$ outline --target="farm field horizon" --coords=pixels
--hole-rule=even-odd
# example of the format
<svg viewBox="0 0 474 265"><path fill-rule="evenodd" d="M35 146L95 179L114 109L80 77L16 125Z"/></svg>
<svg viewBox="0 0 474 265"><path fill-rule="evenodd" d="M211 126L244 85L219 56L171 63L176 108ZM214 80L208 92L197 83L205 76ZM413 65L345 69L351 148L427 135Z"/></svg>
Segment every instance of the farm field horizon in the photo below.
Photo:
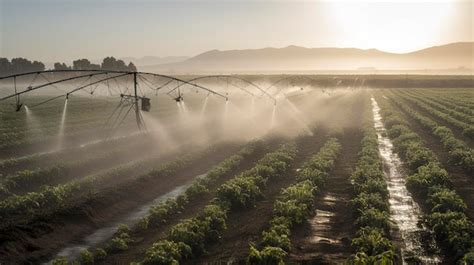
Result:
<svg viewBox="0 0 474 265"><path fill-rule="evenodd" d="M134 262L145 264L213 264L218 263L285 264L372 264L379 261L388 264L470 264L473 254L474 182L474 93L470 76L332 75L230 75L158 77L149 88L144 74L137 78L140 97L149 99L149 103L133 98L133 79L124 79L112 84L101 83L70 94L76 88L94 81L77 80L61 82L54 88L32 91L21 95L21 108L15 112L15 97L0 104L0 221L0 263L11 264L128 264ZM16 80L18 89L30 90L46 82L26 77ZM45 74L51 82L73 76ZM4 90L13 90L8 80L1 83ZM123 97L125 93L132 93L132 102Z"/></svg>
<svg viewBox="0 0 474 265"><path fill-rule="evenodd" d="M376 0L222 0L0 0L0 265L312 265L474 265L474 0L432 0L398 1Z"/></svg>

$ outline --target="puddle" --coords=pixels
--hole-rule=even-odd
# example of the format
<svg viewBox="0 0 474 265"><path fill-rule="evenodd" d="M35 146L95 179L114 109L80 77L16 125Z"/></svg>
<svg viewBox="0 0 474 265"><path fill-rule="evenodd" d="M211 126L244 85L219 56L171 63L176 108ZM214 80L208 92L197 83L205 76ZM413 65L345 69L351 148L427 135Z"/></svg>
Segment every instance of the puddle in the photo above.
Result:
<svg viewBox="0 0 474 265"><path fill-rule="evenodd" d="M155 205L165 201L170 198L174 198L184 193L189 186L193 183L195 179L205 177L207 173L199 175L182 185L176 187L167 193L156 198L152 201L144 205L107 226L97 230L93 233L87 236L77 244L72 244L59 251L54 258L64 257L69 260L73 260L79 257L81 252L84 250L104 242L111 238L117 230L120 224L125 224L131 227L136 224L139 220L147 215L150 208ZM52 261L44 264L52 264Z"/></svg>
<svg viewBox="0 0 474 265"><path fill-rule="evenodd" d="M402 242L401 250L402 254L403 264L409 264L405 259L408 257L416 257L424 264L441 264L441 258L436 247L434 242L428 242L431 247L427 247L427 243L422 243L421 238L430 232L425 227L421 227L418 223L422 215L419 206L413 199L410 193L406 188L404 177L399 170L402 164L397 154L393 152L393 146L391 141L386 135L386 130L383 124L380 113L380 109L374 98L371 98L372 102L372 107L374 118L374 126L376 130L378 138L379 151L388 170L386 173L387 179L387 186L389 193L389 199L391 219L396 223L400 231ZM432 253L434 249L436 253Z"/></svg>
<svg viewBox="0 0 474 265"><path fill-rule="evenodd" d="M335 213L329 210L315 209L315 215L312 219L308 220L311 227L311 236L309 240L312 243L320 243L335 244L341 242L337 239L328 237L326 231L330 231L331 227ZM336 203L337 198L328 193L322 198L324 206L323 208L327 208L331 209Z"/></svg>

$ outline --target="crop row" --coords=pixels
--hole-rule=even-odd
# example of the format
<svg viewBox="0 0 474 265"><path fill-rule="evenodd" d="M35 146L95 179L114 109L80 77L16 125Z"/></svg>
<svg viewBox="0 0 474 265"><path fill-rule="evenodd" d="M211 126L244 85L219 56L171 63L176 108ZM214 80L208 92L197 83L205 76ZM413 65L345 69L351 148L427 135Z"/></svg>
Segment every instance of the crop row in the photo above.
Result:
<svg viewBox="0 0 474 265"><path fill-rule="evenodd" d="M0 133L0 150L9 150L21 148L27 146L44 143L46 141L54 141L58 139L59 135L59 124L52 124L52 126L48 128L44 128L44 123L42 123L40 128L33 129L27 128L9 129L8 132ZM104 135L108 133L107 129L110 129L110 124L114 120L110 121L108 126L104 126L108 117L105 117L101 120L93 121L85 123L78 121L76 125L72 125L73 121L69 118L65 125L63 136L72 141L75 139L79 139L82 137L88 137L96 135ZM126 130L129 128L135 128L135 120L130 115L119 127L114 129L122 129ZM172 109L168 109L159 115L163 115L162 122L165 119L173 119L174 115L176 111Z"/></svg>
<svg viewBox="0 0 474 265"><path fill-rule="evenodd" d="M463 103L468 103L473 104L474 98L472 94L472 89L465 89L466 93L458 93L463 90L457 90L449 89L416 89L406 90L419 96L424 96L444 102L445 101L456 104L461 102L461 106L469 108Z"/></svg>
<svg viewBox="0 0 474 265"><path fill-rule="evenodd" d="M472 125L474 122L474 118L472 115L456 111L456 110L450 107L445 106L442 104L430 99L425 96L422 95L418 96L411 93L407 94L413 99L415 99L422 102L435 109L449 115L454 118L458 120L466 123Z"/></svg>
<svg viewBox="0 0 474 265"><path fill-rule="evenodd" d="M384 171L378 147L378 140L374 125L372 112L369 103L364 110L363 133L363 138L361 142L362 147L357 165L351 176L354 190L354 197L351 201L356 218L355 225L357 228L356 236L352 241L352 246L356 254L350 258L350 264L394 264L395 257L394 247L390 239L390 219L388 199L388 193Z"/></svg>
<svg viewBox="0 0 474 265"><path fill-rule="evenodd" d="M396 105L425 128L431 132L431 134L438 138L441 142L443 146L448 153L449 157L449 162L454 165L462 167L467 173L474 173L474 151L470 148L462 141L455 138L453 132L447 127L438 125L435 121L427 117L420 114L412 109L407 105L398 100L391 100Z"/></svg>
<svg viewBox="0 0 474 265"><path fill-rule="evenodd" d="M91 118L91 112L92 113L96 113L92 117L98 116L113 110L118 101L116 103L105 100L83 99L76 98L68 101L67 114L79 118ZM59 101L55 102L51 102L47 104L33 108L31 108L32 113L41 120L53 118L59 122L60 117L64 106L64 101ZM16 126L24 124L25 120L25 112L16 113L19 115L13 115L14 111L11 105L4 105L5 108L0 107L0 115L4 116L5 122L12 126ZM43 97L34 96L29 102L25 102L27 106L31 106L49 98Z"/></svg>
<svg viewBox="0 0 474 265"><path fill-rule="evenodd" d="M474 111L474 99L468 100L464 99L466 98L458 97L451 97L447 95L448 96L444 96L442 99L451 103L452 104L456 104L456 106L469 110ZM467 114L469 113L464 112Z"/></svg>
<svg viewBox="0 0 474 265"><path fill-rule="evenodd" d="M84 195L84 200L90 200L101 195L101 192L93 192L100 183L105 182L112 177L119 174L130 174L142 166L145 162L142 161L137 164L117 168L104 174L89 176L80 180L73 181L52 187L47 186L36 192L32 192L19 196L11 196L0 202L0 220L3 227L20 222L28 222L38 217L51 215L51 214L69 209L80 203L72 199ZM215 147L211 147L203 151L188 154L171 162L166 163L148 173L126 181L122 183L111 192L122 188L126 190L141 183L145 183L149 180L159 178L163 176L171 174L212 152ZM149 160L156 163L156 159Z"/></svg>
<svg viewBox="0 0 474 265"><path fill-rule="evenodd" d="M205 245L218 241L221 235L226 230L227 214L232 210L250 207L254 205L262 196L262 192L265 188L268 181L281 177L288 171L296 153L296 146L293 144L285 144L273 152L265 155L253 168L242 173L238 176L226 182L219 187L215 197L209 205L205 207L204 211L196 217L191 219L186 219L175 225L171 229L166 240L161 240L155 243L147 250L144 258L141 263L144 264L176 264L180 261L201 255L205 250Z"/></svg>
<svg viewBox="0 0 474 265"><path fill-rule="evenodd" d="M407 178L407 188L417 197L422 201L429 210L425 217L425 222L434 232L437 240L443 248L457 260L472 258L474 254L472 251L474 240L474 225L465 214L466 206L462 199L451 187L450 177L447 172L437 160L432 151L424 146L423 142L419 136L409 129L405 121L393 111L390 106L384 103L382 109L383 120L386 127L388 136L392 139L396 151L404 161L410 170L414 173Z"/></svg>
<svg viewBox="0 0 474 265"><path fill-rule="evenodd" d="M49 167L32 170L23 170L7 176L0 181L0 198L22 191L31 191L42 185L48 185L56 183L66 179L70 179L73 175L84 171L89 172L98 166L103 166L109 164L112 160L115 164L126 161L126 155L130 153L130 145L126 145L95 155L89 155L87 158L66 163L57 164ZM132 146L138 150L144 150L148 143L141 143L140 145Z"/></svg>
<svg viewBox="0 0 474 265"><path fill-rule="evenodd" d="M474 139L474 126L470 125L466 123L453 118L450 115L437 110L426 104L418 100L415 100L410 98L406 96L401 96L405 99L410 102L411 102L432 115L447 122L448 123L462 130L463 130L462 134L471 139Z"/></svg>
<svg viewBox="0 0 474 265"><path fill-rule="evenodd" d="M6 135L0 135L1 144L0 145L0 150L8 150L18 148L25 147L37 144L41 144L45 142L53 142L59 140L59 127L48 131L43 131L39 134L35 135L27 135L17 134L13 133L12 136ZM98 124L82 125L77 126L81 129L72 128L64 132L62 136L67 140L70 139L79 139L82 137L88 137L100 135L105 136L108 128L103 126L105 124L103 123ZM121 128L126 128L127 125L133 125L132 120L129 120L128 122L121 125Z"/></svg>
<svg viewBox="0 0 474 265"><path fill-rule="evenodd" d="M43 106L39 109L33 108L32 113L38 122L36 123L27 123L27 117L24 112L15 113L12 111L0 112L0 116L3 121L0 125L0 133L12 131L21 131L27 129L37 129L39 128L43 130L53 127L55 128L59 126L61 119L63 107L63 103L49 107ZM112 113L119 102L111 102L104 100L100 100L99 102L87 100L78 102L74 101L69 101L67 108L67 121L66 127L72 125L77 125L93 123L99 123L105 121ZM168 106L163 107L157 106L156 112L163 117L167 117L177 112L176 108Z"/></svg>
<svg viewBox="0 0 474 265"><path fill-rule="evenodd" d="M273 208L273 216L270 222L270 227L262 233L262 238L258 247L251 244L248 259L248 264L283 264L285 258L291 247L290 235L292 227L302 223L312 214L314 198L321 187L324 183L334 165L336 159L340 152L341 147L336 138L331 138L325 144L318 153L310 158L303 166L296 176L297 183L283 189L279 197L275 202Z"/></svg>
<svg viewBox="0 0 474 265"><path fill-rule="evenodd" d="M413 92L413 94L420 97L424 97L430 99L430 100L435 102L455 111L463 113L472 117L474 114L474 110L468 107L463 106L459 105L459 103L453 100L449 99L445 97L437 96L429 96L425 93L415 92Z"/></svg>
<svg viewBox="0 0 474 265"><path fill-rule="evenodd" d="M411 90L415 93L420 96L431 96L431 98L435 98L442 101L443 102L448 102L457 106L468 109L473 110L474 110L474 99L471 94L473 93L471 91L469 95L463 94L454 94L452 89L450 89L446 91L430 90Z"/></svg>
<svg viewBox="0 0 474 265"><path fill-rule="evenodd" d="M136 225L130 228L124 225L119 226L113 237L104 244L106 248L89 249L82 252L78 262L88 264L93 264L93 260L98 261L105 259L108 254L115 253L128 249L130 243L134 241L131 237L131 233L140 231L145 233L149 228L159 226L167 222L170 217L182 210L193 200L206 193L210 192L210 188L216 184L220 179L234 170L246 159L256 153L257 149L264 148L262 141L257 141L251 143L244 147L235 154L221 162L210 170L205 177L194 180L192 184L186 189L184 193L153 206L149 210L147 215L138 221ZM67 264L66 259L59 258L54 261L57 264Z"/></svg>
<svg viewBox="0 0 474 265"><path fill-rule="evenodd" d="M24 114L18 117L18 121L13 121L6 118L0 126L0 136L5 137L15 137L16 134L20 135L24 135L28 134L32 135L41 133L57 131L59 127L62 113L55 112L53 111L42 114L46 117L36 117L40 114L34 114L38 122L28 123L27 118ZM82 112L76 113L70 113L68 109L66 117L65 130L66 132L85 127L89 128L100 127L109 118L113 111L113 109L93 109L91 110L89 106L84 106ZM158 115L165 117L172 116L178 112L173 108L168 108L160 111Z"/></svg>
<svg viewBox="0 0 474 265"><path fill-rule="evenodd" d="M89 156L94 155L99 152L104 152L104 150L108 150L117 146L126 145L130 143L135 144L148 141L152 139L141 133L133 134L128 136L112 138L107 140L88 145L87 147L74 147L62 149L54 152L46 153L40 153L14 158L5 159L0 161L0 171L5 173L8 172L13 172L17 170L34 168L41 164L42 161L57 161L55 162L65 161L86 155ZM0 178L3 176L0 173Z"/></svg>

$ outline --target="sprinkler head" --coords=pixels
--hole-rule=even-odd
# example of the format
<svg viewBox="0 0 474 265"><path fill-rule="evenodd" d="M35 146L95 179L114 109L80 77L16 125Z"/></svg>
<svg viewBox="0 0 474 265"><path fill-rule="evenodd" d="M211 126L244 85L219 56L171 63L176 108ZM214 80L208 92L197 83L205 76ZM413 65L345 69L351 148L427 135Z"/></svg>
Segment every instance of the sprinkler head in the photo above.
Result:
<svg viewBox="0 0 474 265"><path fill-rule="evenodd" d="M18 103L16 106L16 112L19 112L21 109L23 105L24 104Z"/></svg>
<svg viewBox="0 0 474 265"><path fill-rule="evenodd" d="M184 99L180 94L178 97L174 98L174 100L178 103L185 100Z"/></svg>

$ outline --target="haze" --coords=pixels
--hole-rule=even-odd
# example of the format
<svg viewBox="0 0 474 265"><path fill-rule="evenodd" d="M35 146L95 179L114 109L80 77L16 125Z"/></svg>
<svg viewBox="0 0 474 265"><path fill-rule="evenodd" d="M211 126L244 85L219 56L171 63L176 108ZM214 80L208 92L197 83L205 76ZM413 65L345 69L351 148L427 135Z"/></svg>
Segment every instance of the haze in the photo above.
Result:
<svg viewBox="0 0 474 265"><path fill-rule="evenodd" d="M285 47L289 45L308 47L353 47L366 49L373 48L389 52L402 53L446 43L473 41L473 1L393 1L311 1L307 2L283 1L279 2L255 1L110 1L0 0L0 57L21 57L48 62L63 61L67 62L79 58L97 59L106 56L126 57L159 56L192 56L214 49L224 50L272 47Z"/></svg>

